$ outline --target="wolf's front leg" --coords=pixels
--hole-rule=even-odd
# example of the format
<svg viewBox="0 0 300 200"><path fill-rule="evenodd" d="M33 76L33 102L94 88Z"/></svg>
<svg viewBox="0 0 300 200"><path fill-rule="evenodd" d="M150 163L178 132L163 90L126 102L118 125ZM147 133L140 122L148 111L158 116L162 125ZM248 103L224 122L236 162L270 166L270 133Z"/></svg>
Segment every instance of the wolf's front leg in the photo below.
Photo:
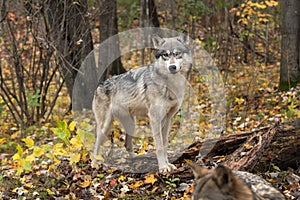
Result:
<svg viewBox="0 0 300 200"><path fill-rule="evenodd" d="M162 125L162 132L163 144L165 148L164 153L165 153L164 156L166 158L168 166L173 170L177 169L176 166L170 163L169 163L167 155L168 145L169 141L168 141L170 125L171 125L171 118L172 117L168 116L164 119L166 120L163 120Z"/></svg>
<svg viewBox="0 0 300 200"><path fill-rule="evenodd" d="M167 154L166 149L167 151L167 146L164 145L162 131L162 122L165 115L163 111L163 107L161 106L152 106L149 111L150 124L154 140L156 150L156 154L158 162L159 170L160 173L164 173L171 172L174 168L175 166L169 164L166 156Z"/></svg>

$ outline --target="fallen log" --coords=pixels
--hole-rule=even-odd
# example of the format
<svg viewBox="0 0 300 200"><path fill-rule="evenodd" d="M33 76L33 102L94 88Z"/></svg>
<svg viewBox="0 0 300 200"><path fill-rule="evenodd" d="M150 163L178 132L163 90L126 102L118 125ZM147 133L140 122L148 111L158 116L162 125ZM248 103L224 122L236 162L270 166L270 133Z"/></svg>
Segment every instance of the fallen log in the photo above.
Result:
<svg viewBox="0 0 300 200"><path fill-rule="evenodd" d="M247 132L239 134L235 134L228 136L224 136L214 139L210 139L196 142L191 145L181 154L169 154L168 157L170 162L175 164L179 167L184 165L186 159L195 161L199 159L199 152L206 157L201 157L204 165L208 166L212 164L223 164L234 170L241 170L253 172L264 172L268 171L271 163L283 170L290 168L298 169L300 165L300 119L295 121L286 123L277 123L271 126L262 128L251 132ZM147 173L158 169L155 152L147 153L149 154L137 156L122 163L122 170L131 173ZM120 167L119 161L114 158L110 164L112 167ZM119 151L111 153L116 156ZM122 159L125 156L119 155Z"/></svg>
<svg viewBox="0 0 300 200"><path fill-rule="evenodd" d="M199 154L199 150L203 151L207 151L206 159L211 159L215 157L226 157L222 163L235 170L257 171L267 171L271 163L277 166L281 169L286 169L290 167L297 169L300 165L300 119L296 120L296 121L284 123L277 123L272 126L262 128L252 132L248 132L227 136L223 136L217 139L213 139L197 142L191 145L175 163L182 163L182 159L196 159ZM215 145L211 148L210 143Z"/></svg>

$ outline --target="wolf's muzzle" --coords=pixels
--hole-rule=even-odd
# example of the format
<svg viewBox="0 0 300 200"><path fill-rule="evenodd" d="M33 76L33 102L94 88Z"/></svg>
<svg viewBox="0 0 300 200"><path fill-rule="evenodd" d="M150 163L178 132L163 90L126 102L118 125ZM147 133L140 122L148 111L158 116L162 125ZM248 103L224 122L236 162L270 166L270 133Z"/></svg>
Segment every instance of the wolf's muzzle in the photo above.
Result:
<svg viewBox="0 0 300 200"><path fill-rule="evenodd" d="M177 73L176 66L177 65L170 65L169 67L169 71L172 73Z"/></svg>

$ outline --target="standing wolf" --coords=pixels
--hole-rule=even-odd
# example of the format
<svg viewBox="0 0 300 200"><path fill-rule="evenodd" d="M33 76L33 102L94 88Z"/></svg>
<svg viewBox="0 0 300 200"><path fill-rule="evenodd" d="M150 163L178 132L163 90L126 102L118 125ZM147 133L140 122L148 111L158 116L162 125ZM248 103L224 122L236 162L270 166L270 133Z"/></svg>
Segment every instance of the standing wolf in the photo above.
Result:
<svg viewBox="0 0 300 200"><path fill-rule="evenodd" d="M191 68L192 60L191 51L188 44L188 37L183 36L168 38L161 38L157 36L152 37L154 46L157 50L155 54L155 60L152 64L137 69L133 69L123 74L115 76L100 83L95 92L92 106L96 121L96 139L93 153L92 166L98 168L96 157L99 152L100 147L111 133L110 127L114 118L121 123L126 132L126 137L125 146L130 155L134 155L133 150L132 141L135 129L135 117L148 116L150 120L150 125L154 140L159 169L161 173L169 172L176 168L173 164L169 163L167 156L168 136L171 120L174 115L179 109L182 103L186 81L186 75Z"/></svg>

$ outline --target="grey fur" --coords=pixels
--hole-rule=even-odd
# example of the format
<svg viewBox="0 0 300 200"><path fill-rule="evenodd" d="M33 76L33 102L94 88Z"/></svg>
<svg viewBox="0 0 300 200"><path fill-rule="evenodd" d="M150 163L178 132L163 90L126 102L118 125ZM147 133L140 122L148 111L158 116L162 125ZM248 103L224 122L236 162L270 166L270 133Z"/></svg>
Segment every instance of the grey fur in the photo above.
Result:
<svg viewBox="0 0 300 200"><path fill-rule="evenodd" d="M188 163L192 170L194 174L195 178L195 185L193 194L191 199L194 200L284 200L285 198L283 194L262 178L254 174L248 172L242 171L233 171L227 167L220 165L213 169L208 169L194 163Z"/></svg>
<svg viewBox="0 0 300 200"><path fill-rule="evenodd" d="M159 169L162 174L177 168L169 162L167 157L168 135L172 117L179 109L182 103L186 81L185 77L191 66L192 62L191 52L189 48L187 39L181 36L172 38L161 38L156 35L153 39L153 44L157 50L155 63L137 69L133 69L123 74L110 78L99 84L98 88L96 89L93 101L93 110L96 120L96 140L93 153L92 166L97 168L99 163L96 159L100 147L107 139L110 134L110 128L113 118L121 123L126 132L126 138L125 145L128 152L133 155L132 139L135 129L135 116L148 116L150 120L150 124L154 140Z"/></svg>

